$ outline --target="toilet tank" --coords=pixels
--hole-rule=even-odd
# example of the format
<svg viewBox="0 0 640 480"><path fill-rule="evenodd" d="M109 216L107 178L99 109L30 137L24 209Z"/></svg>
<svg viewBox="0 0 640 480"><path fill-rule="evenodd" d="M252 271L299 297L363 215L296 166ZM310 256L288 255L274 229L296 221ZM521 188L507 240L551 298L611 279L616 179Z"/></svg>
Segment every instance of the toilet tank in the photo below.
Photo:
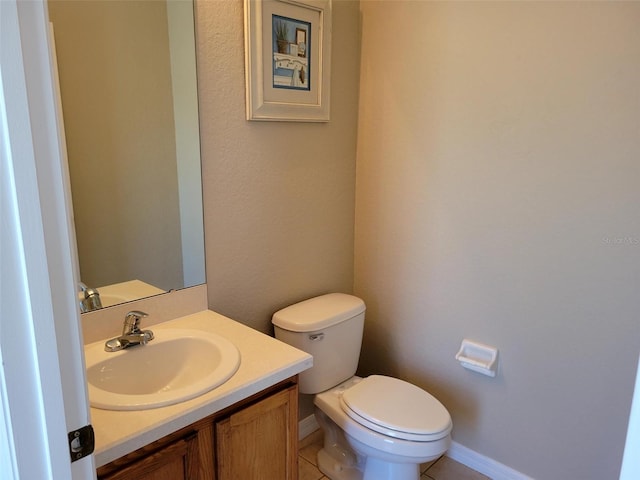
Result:
<svg viewBox="0 0 640 480"><path fill-rule="evenodd" d="M361 299L347 294L333 293L309 299L295 304L278 311L272 317L276 338L310 354L313 356L313 367L299 374L299 388L301 393L313 394L328 390L355 375L359 359L364 325L365 305Z"/></svg>

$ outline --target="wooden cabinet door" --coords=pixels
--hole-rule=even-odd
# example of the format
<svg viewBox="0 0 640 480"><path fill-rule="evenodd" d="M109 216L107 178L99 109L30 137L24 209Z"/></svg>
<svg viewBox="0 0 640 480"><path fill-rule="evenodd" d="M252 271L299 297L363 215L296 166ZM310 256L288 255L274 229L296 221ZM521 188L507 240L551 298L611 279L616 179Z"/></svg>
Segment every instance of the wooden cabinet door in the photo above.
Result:
<svg viewBox="0 0 640 480"><path fill-rule="evenodd" d="M263 480L267 479L280 480L297 480L298 473L297 442L297 418L298 402L297 386L292 386L243 409L216 423L216 446L217 480Z"/></svg>
<svg viewBox="0 0 640 480"><path fill-rule="evenodd" d="M143 458L120 470L109 475L99 476L100 480L198 480L198 469L199 463L197 435L193 435L179 440L148 456Z"/></svg>

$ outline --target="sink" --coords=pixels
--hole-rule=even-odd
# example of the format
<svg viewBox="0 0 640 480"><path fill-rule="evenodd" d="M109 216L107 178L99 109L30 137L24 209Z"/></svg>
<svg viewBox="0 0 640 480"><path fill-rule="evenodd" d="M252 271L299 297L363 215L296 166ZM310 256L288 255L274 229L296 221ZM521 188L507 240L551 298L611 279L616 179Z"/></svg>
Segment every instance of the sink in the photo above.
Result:
<svg viewBox="0 0 640 480"><path fill-rule="evenodd" d="M236 372L240 364L240 354L235 345L222 336L198 330L172 328L153 330L155 337L151 342L115 352L104 352L104 340L85 346L86 368L90 403L92 407L111 410L137 410L155 408L175 404L198 396L223 384Z"/></svg>

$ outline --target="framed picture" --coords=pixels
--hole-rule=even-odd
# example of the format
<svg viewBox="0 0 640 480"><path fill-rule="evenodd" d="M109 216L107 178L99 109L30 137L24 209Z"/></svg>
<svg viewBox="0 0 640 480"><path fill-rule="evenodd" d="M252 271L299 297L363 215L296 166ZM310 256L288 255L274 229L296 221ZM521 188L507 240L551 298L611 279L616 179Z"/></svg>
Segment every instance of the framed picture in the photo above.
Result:
<svg viewBox="0 0 640 480"><path fill-rule="evenodd" d="M322 122L329 121L331 21L331 0L245 0L245 64L247 120Z"/></svg>

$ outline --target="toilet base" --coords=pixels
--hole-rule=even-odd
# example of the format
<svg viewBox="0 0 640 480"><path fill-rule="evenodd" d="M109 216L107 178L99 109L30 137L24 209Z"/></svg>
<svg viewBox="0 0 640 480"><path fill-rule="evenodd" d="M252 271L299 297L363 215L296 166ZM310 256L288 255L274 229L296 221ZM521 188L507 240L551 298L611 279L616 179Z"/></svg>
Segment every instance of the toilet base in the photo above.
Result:
<svg viewBox="0 0 640 480"><path fill-rule="evenodd" d="M368 458L365 467L364 472L355 466L342 463L334 458L322 448L318 453L317 459L319 468L321 472L332 480L386 480L390 479L417 480L420 478L419 466L412 464L392 464L372 458Z"/></svg>
<svg viewBox="0 0 640 480"><path fill-rule="evenodd" d="M315 416L320 426L324 433L323 447L318 453L317 460L320 471L332 480L363 480L362 470L363 462L349 446L343 431L335 427L335 425L323 412L316 408Z"/></svg>
<svg viewBox="0 0 640 480"><path fill-rule="evenodd" d="M332 480L362 480L363 476L362 472L354 466L340 462L334 458L323 448L318 453L317 459L319 470L325 475Z"/></svg>
<svg viewBox="0 0 640 480"><path fill-rule="evenodd" d="M377 480L400 479L412 479L419 480L420 474L419 465L403 463L404 464L394 464L369 457L367 460L363 477L363 480Z"/></svg>
<svg viewBox="0 0 640 480"><path fill-rule="evenodd" d="M318 453L318 467L322 473L332 480L420 480L420 465L416 463L399 463L392 461L388 458L377 458L371 455L371 448L363 444L351 436L347 435L323 412L316 408L315 414L319 424L324 433L324 440L323 447Z"/></svg>

